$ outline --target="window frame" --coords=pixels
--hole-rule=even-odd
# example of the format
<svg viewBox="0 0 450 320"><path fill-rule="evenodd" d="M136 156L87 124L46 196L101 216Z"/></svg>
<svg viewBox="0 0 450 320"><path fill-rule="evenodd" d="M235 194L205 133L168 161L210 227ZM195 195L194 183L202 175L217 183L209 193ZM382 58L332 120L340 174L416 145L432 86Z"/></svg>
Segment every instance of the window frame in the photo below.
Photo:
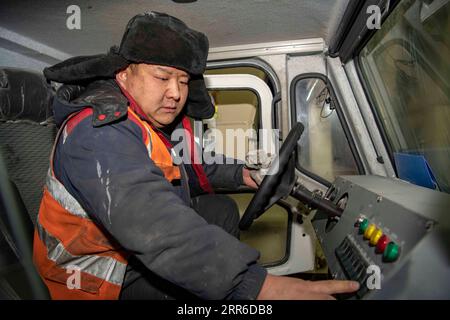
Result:
<svg viewBox="0 0 450 320"><path fill-rule="evenodd" d="M312 72L313 73L305 73L297 75L292 79L289 90L290 98L291 126L295 126L297 115L296 90L296 86L299 81L306 79L312 79L316 78L322 80L329 89L330 97L334 103L336 112L342 128L355 162L357 171L359 175L363 175L366 173L360 156L358 152L347 122L346 123L345 117L330 80L324 74ZM298 153L296 148L295 155L295 161L296 167L300 172L324 185L328 188L332 186L332 181L329 181L315 173L311 172L300 165L298 159Z"/></svg>
<svg viewBox="0 0 450 320"><path fill-rule="evenodd" d="M278 201L278 202L274 204L277 205L286 210L287 216L286 242L286 249L284 253L284 255L280 260L271 262L269 263L262 263L261 265L266 268L272 268L284 265L286 263L287 263L290 258L291 254L291 249L292 227L293 219L294 213L293 215L292 207L286 203L282 201Z"/></svg>
<svg viewBox="0 0 450 320"><path fill-rule="evenodd" d="M248 67L252 68L257 69L264 72L267 77L268 81L268 85L271 91L273 96L271 112L272 112L272 129L280 129L280 118L279 114L281 98L281 86L280 81L276 73L269 64L257 57L256 58L219 61L208 61L207 64L206 70L228 69L231 68ZM262 127L261 119L259 119L259 127Z"/></svg>

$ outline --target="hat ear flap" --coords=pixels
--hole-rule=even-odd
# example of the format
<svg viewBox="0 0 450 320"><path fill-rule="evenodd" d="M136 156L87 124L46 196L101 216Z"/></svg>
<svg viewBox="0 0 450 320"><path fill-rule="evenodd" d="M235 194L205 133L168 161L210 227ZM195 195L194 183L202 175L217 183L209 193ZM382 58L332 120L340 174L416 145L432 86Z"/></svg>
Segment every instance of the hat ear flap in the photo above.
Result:
<svg viewBox="0 0 450 320"><path fill-rule="evenodd" d="M129 62L122 57L112 52L111 53L91 56L83 56L70 58L55 65L44 69L44 75L48 81L49 80L67 84L77 84L84 81L88 81L100 78L113 78L116 72L128 66Z"/></svg>
<svg viewBox="0 0 450 320"><path fill-rule="evenodd" d="M188 98L186 104L186 115L193 118L198 119L208 119L212 117L215 113L215 109L210 96L207 90L206 85L204 79L202 75L198 75L190 79L189 84L189 93Z"/></svg>

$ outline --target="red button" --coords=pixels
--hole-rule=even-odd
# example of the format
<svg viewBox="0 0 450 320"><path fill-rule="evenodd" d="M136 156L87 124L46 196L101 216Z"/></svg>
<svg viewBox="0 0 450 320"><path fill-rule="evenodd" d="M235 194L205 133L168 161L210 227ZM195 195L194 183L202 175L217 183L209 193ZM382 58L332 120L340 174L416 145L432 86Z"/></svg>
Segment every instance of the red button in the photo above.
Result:
<svg viewBox="0 0 450 320"><path fill-rule="evenodd" d="M383 253L387 246L390 241L390 239L385 235L383 235L379 240L376 246L376 252L379 253Z"/></svg>
<svg viewBox="0 0 450 320"><path fill-rule="evenodd" d="M117 110L114 114L115 117L119 117L120 116L120 112L118 111Z"/></svg>
<svg viewBox="0 0 450 320"><path fill-rule="evenodd" d="M101 113L98 117L98 120L103 121L106 117L106 115L102 114Z"/></svg>

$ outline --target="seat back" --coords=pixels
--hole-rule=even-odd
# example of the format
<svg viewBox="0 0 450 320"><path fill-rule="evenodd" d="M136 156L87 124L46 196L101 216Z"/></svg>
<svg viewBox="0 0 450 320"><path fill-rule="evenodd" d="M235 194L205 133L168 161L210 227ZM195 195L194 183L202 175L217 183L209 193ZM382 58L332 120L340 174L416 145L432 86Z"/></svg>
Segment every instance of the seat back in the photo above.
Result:
<svg viewBox="0 0 450 320"><path fill-rule="evenodd" d="M0 151L3 155L10 180L17 188L34 225L39 208L44 183L49 164L49 156L56 133L56 127L52 120L51 104L53 96L52 91L42 75L25 70L10 68L1 68L0 76Z"/></svg>
<svg viewBox="0 0 450 320"><path fill-rule="evenodd" d="M0 230L0 299L13 299L48 298L48 292L37 274L32 261L32 241L34 226L43 192L46 174L49 166L49 157L56 133L56 126L53 121L51 107L53 92L41 74L14 68L0 68Z"/></svg>

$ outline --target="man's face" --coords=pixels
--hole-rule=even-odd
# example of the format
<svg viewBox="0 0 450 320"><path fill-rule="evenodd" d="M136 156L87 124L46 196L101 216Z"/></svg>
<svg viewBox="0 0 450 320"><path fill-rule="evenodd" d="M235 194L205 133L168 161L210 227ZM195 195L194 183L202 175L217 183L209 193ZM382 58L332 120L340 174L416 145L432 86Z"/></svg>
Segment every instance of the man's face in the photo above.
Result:
<svg viewBox="0 0 450 320"><path fill-rule="evenodd" d="M164 127L172 123L182 110L185 104L188 94L188 89L189 75L184 71L172 67L146 64L132 64L115 76L117 80L134 99L148 117L154 126L158 128Z"/></svg>

